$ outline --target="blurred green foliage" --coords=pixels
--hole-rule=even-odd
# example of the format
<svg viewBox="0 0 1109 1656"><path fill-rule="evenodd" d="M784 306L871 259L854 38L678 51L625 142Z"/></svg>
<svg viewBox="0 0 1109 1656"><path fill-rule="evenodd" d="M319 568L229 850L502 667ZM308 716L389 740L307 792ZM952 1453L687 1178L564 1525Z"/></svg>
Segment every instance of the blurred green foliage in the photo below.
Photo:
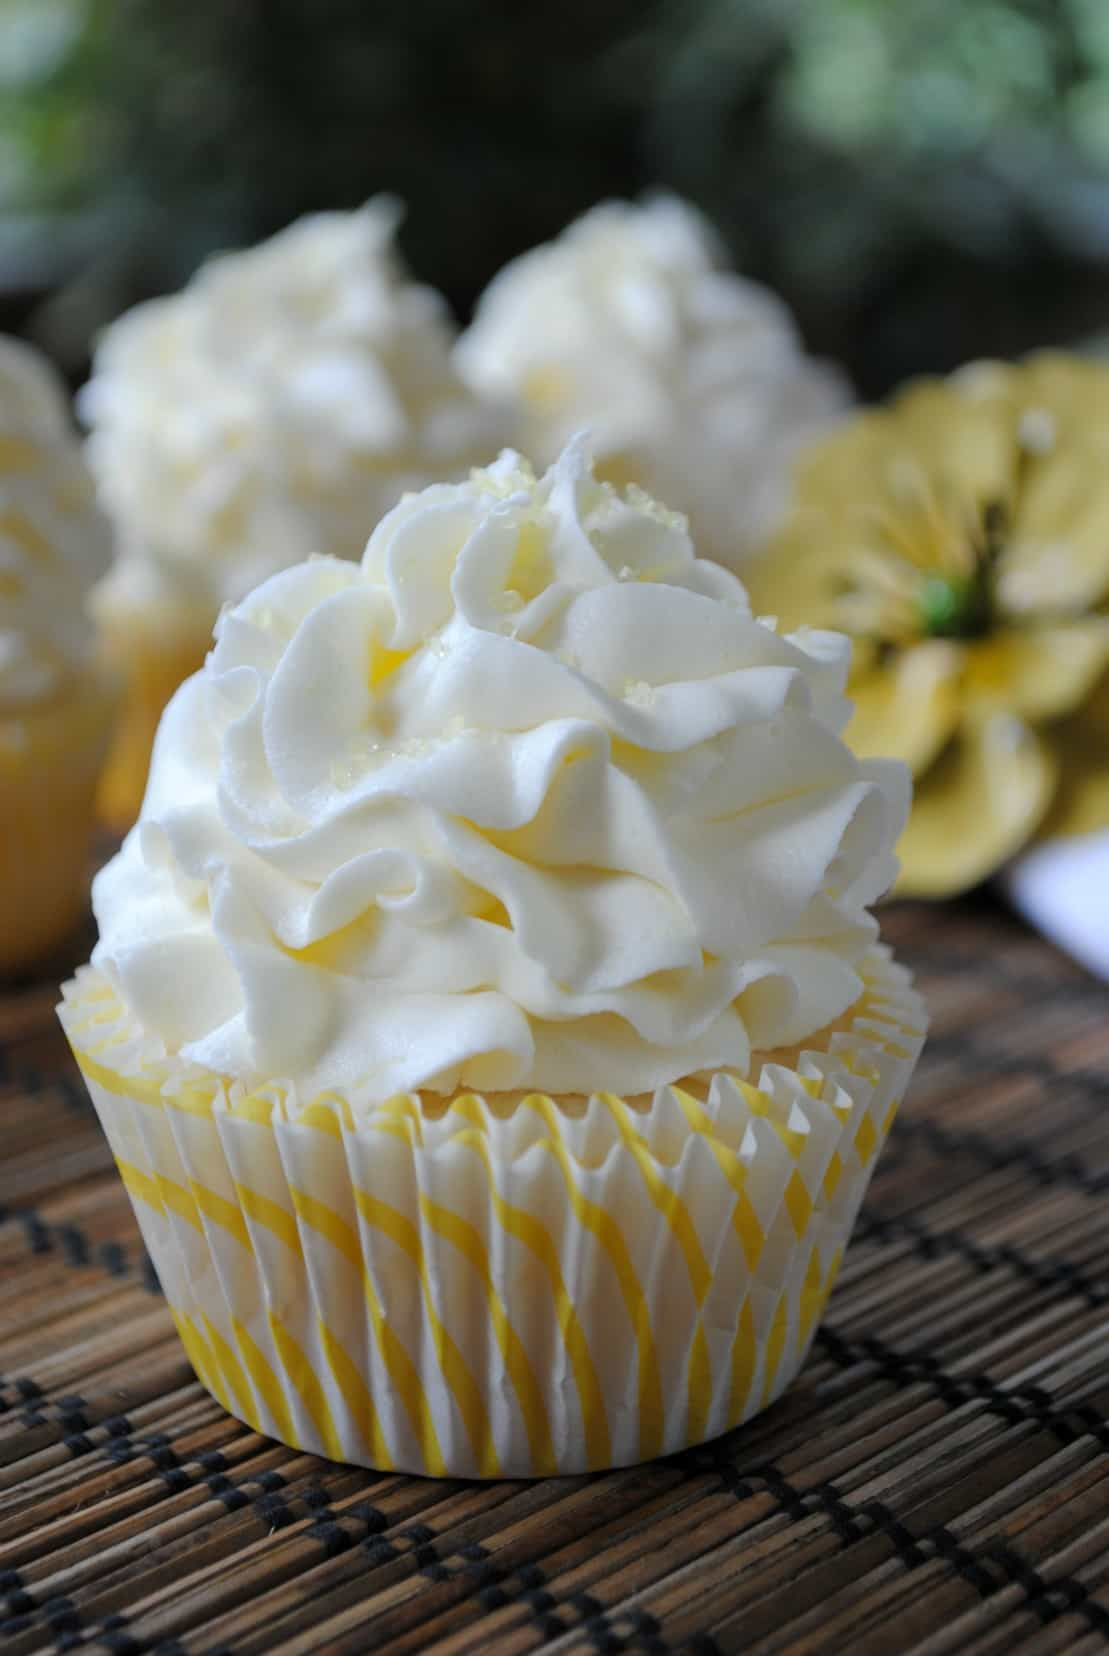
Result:
<svg viewBox="0 0 1109 1656"><path fill-rule="evenodd" d="M139 295L179 284L207 251L260 237L305 209L352 204L385 187L409 201L404 246L416 268L465 311L496 266L602 197L662 182L692 197L716 219L742 265L784 291L818 348L843 356L865 389L984 350L1009 352L1109 327L1109 0L530 0L0 0L0 290L75 369L95 327Z"/></svg>

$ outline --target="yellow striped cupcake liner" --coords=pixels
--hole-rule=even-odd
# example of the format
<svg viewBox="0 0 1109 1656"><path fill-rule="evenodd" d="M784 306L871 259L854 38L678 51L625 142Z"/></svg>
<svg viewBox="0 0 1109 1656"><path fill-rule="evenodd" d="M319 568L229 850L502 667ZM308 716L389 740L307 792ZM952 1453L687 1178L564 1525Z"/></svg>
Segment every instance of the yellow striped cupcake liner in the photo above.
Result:
<svg viewBox="0 0 1109 1656"><path fill-rule="evenodd" d="M88 967L64 991L61 1019L98 1111L196 1375L225 1408L257 1430L301 1450L381 1469L480 1478L564 1474L634 1463L710 1439L766 1408L796 1376L821 1316L870 1175L923 1043L926 1015L905 971L879 946L865 960L866 990L845 1026L790 1062L764 1062L757 1086L728 1075L662 1089L651 1099L456 1096L446 1103L403 1096L376 1105L331 1093L305 1100L284 1080L252 1092L169 1057L132 1022L106 979Z"/></svg>

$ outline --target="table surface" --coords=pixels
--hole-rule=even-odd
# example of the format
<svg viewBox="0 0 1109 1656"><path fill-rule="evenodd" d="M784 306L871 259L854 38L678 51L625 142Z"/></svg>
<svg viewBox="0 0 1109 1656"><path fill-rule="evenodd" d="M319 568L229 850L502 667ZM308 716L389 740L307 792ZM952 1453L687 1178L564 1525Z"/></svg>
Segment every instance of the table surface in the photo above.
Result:
<svg viewBox="0 0 1109 1656"><path fill-rule="evenodd" d="M56 1025L49 983L0 997L0 1099L6 1142L0 1177L0 1576L4 1650L190 1653L619 1651L928 1653L1085 1653L1109 1646L1109 993L998 909L984 903L937 910L902 905L887 912L885 932L916 971L934 1020L929 1046L878 1169L823 1326L801 1378L768 1413L706 1448L612 1475L483 1485L382 1475L332 1465L269 1442L225 1415L191 1377L105 1144Z"/></svg>

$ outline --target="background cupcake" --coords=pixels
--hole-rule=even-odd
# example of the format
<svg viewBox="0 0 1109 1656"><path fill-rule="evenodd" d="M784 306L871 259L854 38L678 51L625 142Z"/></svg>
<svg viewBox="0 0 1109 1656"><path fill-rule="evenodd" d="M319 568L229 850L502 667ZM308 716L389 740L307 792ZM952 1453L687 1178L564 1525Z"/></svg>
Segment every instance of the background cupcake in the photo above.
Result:
<svg viewBox="0 0 1109 1656"><path fill-rule="evenodd" d="M95 600L110 652L130 675L126 717L104 788L104 811L120 827L132 820L141 797L153 731L167 696L203 659L220 604L238 599L268 575L319 551L350 558L361 556L367 528L403 494L433 479L459 476L497 450L497 419L468 393L450 364L451 328L438 294L409 280L394 251L397 205L380 197L359 212L315 214L247 252L215 258L176 296L142 305L111 326L103 336L79 407L90 428L89 457L119 542L119 564Z"/></svg>
<svg viewBox="0 0 1109 1656"><path fill-rule="evenodd" d="M518 404L522 447L547 463L579 429L590 429L601 474L620 483L635 482L689 515L701 553L734 567L776 522L785 502L791 462L798 449L847 405L849 389L841 373L806 356L786 306L769 290L730 271L709 224L693 207L670 195L639 203L609 202L591 209L554 240L511 261L490 283L458 348L459 367L477 391Z"/></svg>
<svg viewBox="0 0 1109 1656"><path fill-rule="evenodd" d="M85 607L90 588L109 566L109 534L94 504L93 491L69 417L66 394L43 359L22 344L0 337L0 917L0 971L27 967L64 937L86 900L88 842L96 777L105 753L114 698L109 682L92 663L92 625Z"/></svg>
<svg viewBox="0 0 1109 1656"><path fill-rule="evenodd" d="M633 1461L715 1435L776 1397L803 1360L874 1161L921 1047L923 1008L880 946L868 906L890 883L908 796L903 767L855 758L841 741L845 649L832 635L783 636L753 618L737 578L696 557L682 517L599 483L576 446L540 481L511 453L464 485L439 485L401 503L372 533L361 564L322 557L275 576L219 620L216 649L165 712L141 820L95 886L101 941L61 1012L198 1374L235 1413L286 1442L371 1465L479 1476L567 1471Z"/></svg>

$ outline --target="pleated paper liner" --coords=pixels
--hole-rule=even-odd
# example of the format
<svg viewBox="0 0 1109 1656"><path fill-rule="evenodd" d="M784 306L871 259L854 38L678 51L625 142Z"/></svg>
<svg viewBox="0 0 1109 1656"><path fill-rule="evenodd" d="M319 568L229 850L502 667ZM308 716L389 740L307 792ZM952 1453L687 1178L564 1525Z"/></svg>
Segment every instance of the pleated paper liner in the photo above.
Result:
<svg viewBox="0 0 1109 1656"><path fill-rule="evenodd" d="M788 1063L764 1062L757 1087L721 1073L708 1085L665 1087L648 1102L598 1094L573 1106L538 1094L490 1102L470 1093L432 1110L410 1095L372 1106L330 1093L302 1103L287 1082L249 1092L168 1056L131 1021L107 981L88 967L65 990L61 1014L198 1378L234 1416L298 1449L382 1469L483 1478L568 1473L634 1463L710 1439L765 1408L797 1374L822 1313L870 1175L922 1046L926 1015L906 973L878 946L864 962L865 991L846 1025Z"/></svg>

